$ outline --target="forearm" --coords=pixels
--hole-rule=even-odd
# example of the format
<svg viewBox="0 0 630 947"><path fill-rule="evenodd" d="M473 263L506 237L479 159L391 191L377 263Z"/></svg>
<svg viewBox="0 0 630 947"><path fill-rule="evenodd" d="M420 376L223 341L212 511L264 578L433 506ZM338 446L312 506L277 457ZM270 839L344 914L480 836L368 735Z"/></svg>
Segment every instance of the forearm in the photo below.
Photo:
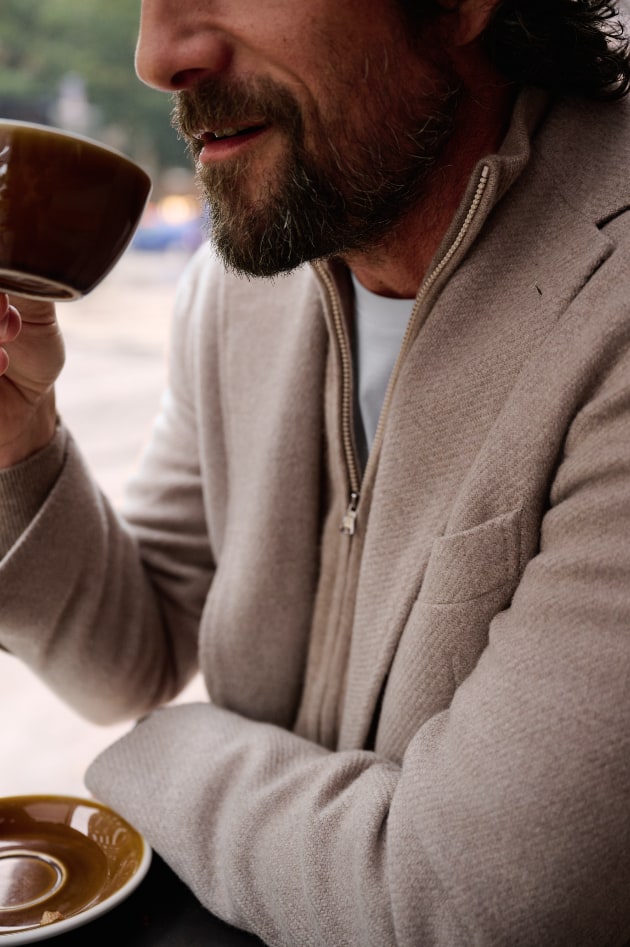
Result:
<svg viewBox="0 0 630 947"><path fill-rule="evenodd" d="M183 686L196 667L196 615L178 608L176 598L150 580L134 537L115 513L83 465L81 457L68 436L64 467L31 523L0 564L2 607L0 611L0 643L25 663L80 713L101 723L134 716L167 699Z"/></svg>
<svg viewBox="0 0 630 947"><path fill-rule="evenodd" d="M376 947L450 947L461 944L500 945L546 943L584 945L625 942L630 923L626 894L630 876L627 855L628 739L616 740L614 754L561 697L567 712L542 724L534 689L521 701L511 699L522 673L515 664L498 690L493 668L484 668L451 711L437 715L419 731L400 766L365 751L330 752L278 728L248 720L208 704L180 706L156 712L96 760L86 775L89 789L135 824L210 910L235 925L251 930L274 947L338 945ZM608 714L618 693L617 682L602 711Z"/></svg>
<svg viewBox="0 0 630 947"><path fill-rule="evenodd" d="M137 726L128 740L120 741L95 762L87 773L87 786L100 798L122 811L138 826L207 907L236 926L255 931L266 943L288 945L386 945L395 944L384 859L387 811L400 769L363 751L335 754L278 728L250 721L209 704L193 704L160 710Z"/></svg>

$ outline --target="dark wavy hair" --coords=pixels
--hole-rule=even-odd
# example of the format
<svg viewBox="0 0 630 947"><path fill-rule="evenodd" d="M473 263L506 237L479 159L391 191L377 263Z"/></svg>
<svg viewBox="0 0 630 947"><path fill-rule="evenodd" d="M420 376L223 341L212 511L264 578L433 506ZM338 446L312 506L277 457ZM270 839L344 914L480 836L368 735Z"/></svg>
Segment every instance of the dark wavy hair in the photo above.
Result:
<svg viewBox="0 0 630 947"><path fill-rule="evenodd" d="M514 82L539 86L556 92L573 93L599 99L617 99L630 91L630 54L627 34L619 15L618 3L607 0L500 0L482 39L488 56L503 75ZM438 0L399 0L408 16L416 19L429 11L438 13Z"/></svg>

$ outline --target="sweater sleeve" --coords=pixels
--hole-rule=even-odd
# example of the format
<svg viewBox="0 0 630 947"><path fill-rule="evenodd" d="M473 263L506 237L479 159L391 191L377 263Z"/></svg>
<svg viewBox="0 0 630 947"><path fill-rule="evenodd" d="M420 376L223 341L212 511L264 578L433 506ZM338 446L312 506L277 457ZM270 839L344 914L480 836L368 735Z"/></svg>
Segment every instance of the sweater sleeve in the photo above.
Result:
<svg viewBox="0 0 630 947"><path fill-rule="evenodd" d="M66 445L66 431L59 425L51 443L22 462L10 468L0 471L0 509L3 513L0 517L0 559L6 554L26 529L33 519L51 490L62 468Z"/></svg>
<svg viewBox="0 0 630 947"><path fill-rule="evenodd" d="M86 775L89 788L135 823L208 908L233 924L253 931L270 945L443 947L450 945L570 944L574 947L626 943L630 930L630 702L630 592L630 492L630 389L623 367L574 420L551 491L551 506L543 520L539 551L526 568L511 605L492 620L488 644L474 670L458 688L449 707L426 721L411 738L400 766L361 749L333 753L278 728L254 722L207 704L160 710L98 758Z"/></svg>
<svg viewBox="0 0 630 947"><path fill-rule="evenodd" d="M189 381L187 319L193 293L192 281L183 283L176 314L169 384L154 430L153 447L145 455L136 478L130 518L125 520L109 503L88 470L73 438L63 430L49 448L1 476L0 489L10 513L0 535L7 551L0 563L1 608L0 613L0 645L23 661L64 700L89 719L102 723L135 717L172 698L196 671L199 618L213 573L213 562L206 530L199 471L196 428L187 393Z"/></svg>

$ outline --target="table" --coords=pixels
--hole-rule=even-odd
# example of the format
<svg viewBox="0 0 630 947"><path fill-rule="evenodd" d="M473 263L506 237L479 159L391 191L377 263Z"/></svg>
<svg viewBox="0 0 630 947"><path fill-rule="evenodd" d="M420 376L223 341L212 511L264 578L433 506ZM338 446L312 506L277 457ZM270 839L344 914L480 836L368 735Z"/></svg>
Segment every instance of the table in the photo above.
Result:
<svg viewBox="0 0 630 947"><path fill-rule="evenodd" d="M191 892L170 869L159 856L154 853L152 863L147 875L130 897L111 911L83 926L66 933L42 942L51 947L83 947L87 944L110 944L116 947L261 947L262 943L258 938L227 925L203 908Z"/></svg>

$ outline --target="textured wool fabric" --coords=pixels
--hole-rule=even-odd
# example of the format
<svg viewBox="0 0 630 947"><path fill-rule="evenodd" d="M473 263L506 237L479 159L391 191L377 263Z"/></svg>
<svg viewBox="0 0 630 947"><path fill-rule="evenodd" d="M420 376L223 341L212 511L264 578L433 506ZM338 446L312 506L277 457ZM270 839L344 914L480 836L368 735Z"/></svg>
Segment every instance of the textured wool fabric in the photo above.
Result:
<svg viewBox="0 0 630 947"><path fill-rule="evenodd" d="M0 641L82 711L98 720L143 713L176 692L200 663L212 702L156 710L96 760L86 775L89 789L135 823L208 908L277 946L622 945L630 935L630 238L629 105L555 101L540 123L541 100L534 94L522 97L500 155L489 155L475 171L459 212L436 258L449 260L416 305L413 341L396 370L382 441L368 460L353 537L338 531L348 502L348 479L341 443L340 349L331 323L350 298L348 276L334 261L272 282L238 279L200 252L183 284L174 325L170 383L153 437L120 522L91 480L69 435L61 470L46 473L52 487L34 519L1 561ZM473 204L476 210L462 239L456 237Z"/></svg>
<svg viewBox="0 0 630 947"><path fill-rule="evenodd" d="M2 499L1 503L2 515L0 530L0 558L6 554L25 531L40 509L63 465L66 441L66 430L59 426L50 444L14 467L0 471Z"/></svg>

